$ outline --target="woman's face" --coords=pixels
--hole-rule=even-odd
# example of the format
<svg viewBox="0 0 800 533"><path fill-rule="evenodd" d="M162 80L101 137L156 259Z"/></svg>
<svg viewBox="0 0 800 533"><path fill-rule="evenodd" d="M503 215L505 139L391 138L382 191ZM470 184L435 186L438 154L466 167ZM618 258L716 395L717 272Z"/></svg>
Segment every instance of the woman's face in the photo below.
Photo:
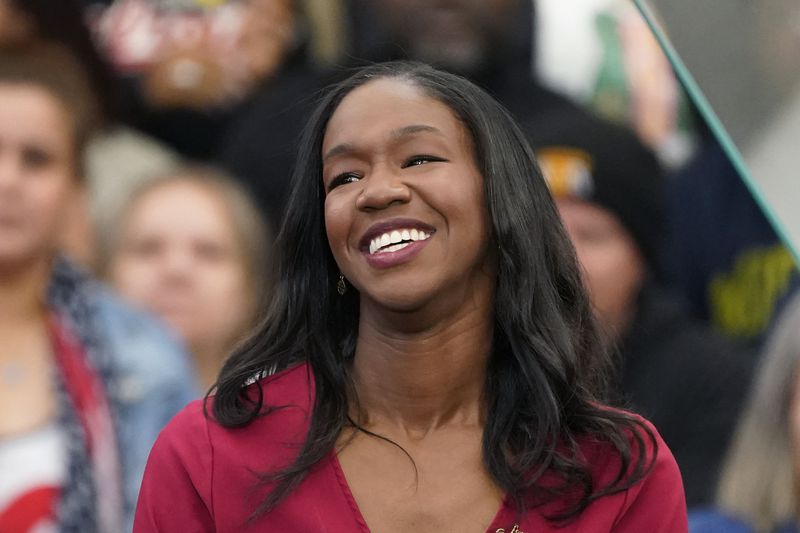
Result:
<svg viewBox="0 0 800 533"><path fill-rule="evenodd" d="M79 191L75 171L75 142L70 115L59 100L46 90L35 85L0 83L0 265L24 265L41 258L48 258L54 251L61 235L61 228L72 200Z"/></svg>
<svg viewBox="0 0 800 533"><path fill-rule="evenodd" d="M247 64L246 66L255 83L275 74L284 60L294 31L295 19L293 2L289 0L250 0L247 11L247 17L244 23L241 39L242 55Z"/></svg>
<svg viewBox="0 0 800 533"><path fill-rule="evenodd" d="M0 0L0 46L16 46L24 43L34 37L37 32L36 24L31 16L17 7L12 0Z"/></svg>
<svg viewBox="0 0 800 533"><path fill-rule="evenodd" d="M446 305L449 296L460 302L475 294L475 289L495 286L487 264L487 251L490 232L482 176L476 164L472 140L463 125L446 105L426 95L414 85L394 79L378 79L353 90L342 101L330 119L323 141L323 185L327 193L325 204L325 222L330 247L341 272L360 292L362 297L385 308L400 311L416 310L433 300Z"/></svg>
<svg viewBox="0 0 800 533"><path fill-rule="evenodd" d="M793 387L790 399L788 416L789 418L789 425L790 445L793 453L795 480L800 483L800 370L795 370Z"/></svg>
<svg viewBox="0 0 800 533"><path fill-rule="evenodd" d="M613 336L622 335L634 313L635 301L644 278L644 264L634 240L618 219L610 211L595 204L579 200L557 199L556 203L564 226L575 248L577 256L583 271L584 281L589 293L596 316L606 332Z"/></svg>
<svg viewBox="0 0 800 533"><path fill-rule="evenodd" d="M186 181L175 181L159 185L147 192L134 203L123 222L118 249L110 264L111 281L124 296L156 313L178 332L194 352L226 352L248 326L253 310L253 301L245 257L231 217L222 200L208 188Z"/></svg>

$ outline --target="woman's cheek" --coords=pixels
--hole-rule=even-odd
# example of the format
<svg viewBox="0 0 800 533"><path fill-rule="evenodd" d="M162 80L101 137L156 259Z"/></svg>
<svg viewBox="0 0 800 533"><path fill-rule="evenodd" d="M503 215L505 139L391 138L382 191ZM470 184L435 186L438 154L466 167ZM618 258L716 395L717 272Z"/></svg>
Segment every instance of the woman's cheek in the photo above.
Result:
<svg viewBox="0 0 800 533"><path fill-rule="evenodd" d="M800 372L795 379L795 384L794 389L789 407L788 419L789 427L789 433L791 440L791 447L793 454L793 460L796 480L800 481Z"/></svg>
<svg viewBox="0 0 800 533"><path fill-rule="evenodd" d="M328 195L325 204L325 219L326 231L330 247L337 260L346 249L348 232L351 220L344 199L337 195Z"/></svg>

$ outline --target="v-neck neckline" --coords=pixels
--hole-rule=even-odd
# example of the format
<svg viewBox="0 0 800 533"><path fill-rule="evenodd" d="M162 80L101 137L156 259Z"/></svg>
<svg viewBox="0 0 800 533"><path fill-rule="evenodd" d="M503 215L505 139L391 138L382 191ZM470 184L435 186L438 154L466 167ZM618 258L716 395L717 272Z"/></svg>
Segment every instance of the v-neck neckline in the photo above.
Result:
<svg viewBox="0 0 800 533"><path fill-rule="evenodd" d="M372 533L366 521L353 494L335 449L330 452L330 462L339 485L351 509L355 521L359 524L361 533ZM511 532L518 526L510 515L508 503L508 496L504 495L499 508L485 533L498 533L498 531ZM508 522L507 526L500 524Z"/></svg>

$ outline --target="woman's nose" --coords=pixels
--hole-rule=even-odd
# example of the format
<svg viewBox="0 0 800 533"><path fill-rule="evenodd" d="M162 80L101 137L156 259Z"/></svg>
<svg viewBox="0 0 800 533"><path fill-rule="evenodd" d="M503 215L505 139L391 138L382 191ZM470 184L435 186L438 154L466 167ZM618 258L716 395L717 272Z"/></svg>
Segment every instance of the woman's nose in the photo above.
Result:
<svg viewBox="0 0 800 533"><path fill-rule="evenodd" d="M392 205L408 203L411 198L411 191L408 186L403 180L401 175L388 169L375 169L371 174L361 181L362 189L356 201L356 207L360 210L377 210L384 209Z"/></svg>
<svg viewBox="0 0 800 533"><path fill-rule="evenodd" d="M180 249L169 249L162 255L160 268L163 278L173 283L177 281L181 282L185 282L190 279L194 264L191 255L186 250Z"/></svg>

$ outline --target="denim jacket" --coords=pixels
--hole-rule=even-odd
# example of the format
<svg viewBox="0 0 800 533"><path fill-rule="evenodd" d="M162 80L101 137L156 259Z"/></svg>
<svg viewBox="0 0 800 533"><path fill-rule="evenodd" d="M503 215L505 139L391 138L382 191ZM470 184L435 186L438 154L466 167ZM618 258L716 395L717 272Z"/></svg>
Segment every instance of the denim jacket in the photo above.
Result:
<svg viewBox="0 0 800 533"><path fill-rule="evenodd" d="M755 531L743 522L727 514L714 509L702 509L689 512L689 533L755 533ZM773 533L798 533L797 526L792 523L786 523L773 530Z"/></svg>
<svg viewBox="0 0 800 533"><path fill-rule="evenodd" d="M159 433L169 420L189 402L201 396L196 375L186 351L180 342L154 318L142 311L135 309L105 287L96 292L97 316L114 359L119 405L117 426L121 457L124 509L128 532L132 527L132 518L145 465L151 447Z"/></svg>

